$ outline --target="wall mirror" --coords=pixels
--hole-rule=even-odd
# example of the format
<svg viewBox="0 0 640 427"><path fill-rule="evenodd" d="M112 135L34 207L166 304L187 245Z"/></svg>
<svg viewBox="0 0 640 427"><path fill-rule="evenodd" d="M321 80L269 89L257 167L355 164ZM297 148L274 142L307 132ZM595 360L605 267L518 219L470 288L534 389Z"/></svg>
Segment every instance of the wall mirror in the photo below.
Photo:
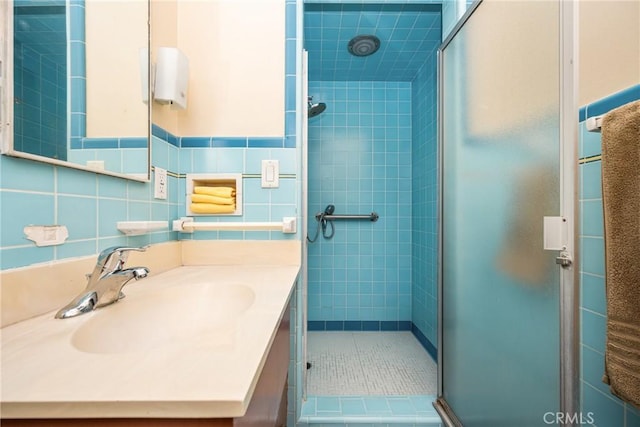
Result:
<svg viewBox="0 0 640 427"><path fill-rule="evenodd" d="M150 158L149 57L149 0L109 1L79 0L11 0L5 3L4 19L6 59L4 96L10 100L5 101L3 119L6 124L2 150L5 154L142 181L149 180ZM5 81L14 81L12 86Z"/></svg>

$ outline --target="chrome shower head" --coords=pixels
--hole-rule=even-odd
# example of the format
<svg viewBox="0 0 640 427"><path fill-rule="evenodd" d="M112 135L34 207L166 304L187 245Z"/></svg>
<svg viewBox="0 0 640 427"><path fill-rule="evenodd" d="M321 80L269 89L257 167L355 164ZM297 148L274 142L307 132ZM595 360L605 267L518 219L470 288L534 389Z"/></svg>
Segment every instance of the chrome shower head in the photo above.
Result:
<svg viewBox="0 0 640 427"><path fill-rule="evenodd" d="M316 116L322 113L326 108L326 104L324 103L319 103L313 104L312 101L313 97L309 95L308 100L308 118L311 118Z"/></svg>

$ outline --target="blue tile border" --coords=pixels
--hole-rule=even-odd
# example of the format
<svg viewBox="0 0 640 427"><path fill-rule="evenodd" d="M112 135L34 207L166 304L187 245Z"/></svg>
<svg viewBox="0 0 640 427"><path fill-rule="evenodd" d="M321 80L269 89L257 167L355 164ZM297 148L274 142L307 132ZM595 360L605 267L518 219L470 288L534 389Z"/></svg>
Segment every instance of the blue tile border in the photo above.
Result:
<svg viewBox="0 0 640 427"><path fill-rule="evenodd" d="M408 331L412 330L412 321L334 321L330 320L326 321L310 321L306 324L309 331Z"/></svg>
<svg viewBox="0 0 640 427"><path fill-rule="evenodd" d="M82 60L86 54L85 34L83 30L85 22L85 0L74 0L69 9L69 24L70 26L69 33L74 35L67 43L67 47L69 55L69 63L75 65L68 72L67 80L70 92L68 108L68 112L73 119L69 131L70 138L82 138L86 136L86 68Z"/></svg>
<svg viewBox="0 0 640 427"><path fill-rule="evenodd" d="M296 135L284 137L236 137L214 136L184 137L180 137L172 134L156 124L152 124L152 135L161 139L175 146L183 148L296 148ZM292 124L295 125L295 119ZM292 118L287 115L288 119Z"/></svg>
<svg viewBox="0 0 640 427"><path fill-rule="evenodd" d="M307 330L310 331L322 331L326 330L325 327L325 322L323 321L308 321L307 326Z"/></svg>
<svg viewBox="0 0 640 427"><path fill-rule="evenodd" d="M305 11L316 12L327 12L331 11L336 12L440 12L442 7L441 3L418 3L414 4L406 3L368 3L364 2L334 3L326 3L305 1Z"/></svg>
<svg viewBox="0 0 640 427"><path fill-rule="evenodd" d="M174 146L179 147L179 144L180 142L178 137L170 133L168 133L168 138L166 141L170 144Z"/></svg>
<svg viewBox="0 0 640 427"><path fill-rule="evenodd" d="M247 137L212 137L212 147L236 148L247 148Z"/></svg>
<svg viewBox="0 0 640 427"><path fill-rule="evenodd" d="M192 148L207 148L211 147L211 143L212 139L211 137L180 137L179 139L180 143L179 147Z"/></svg>
<svg viewBox="0 0 640 427"><path fill-rule="evenodd" d="M296 144L297 138L295 135L290 135L286 137L285 140L284 148L296 148Z"/></svg>
<svg viewBox="0 0 640 427"><path fill-rule="evenodd" d="M83 149L109 149L118 148L118 138L83 138Z"/></svg>
<svg viewBox="0 0 640 427"><path fill-rule="evenodd" d="M152 124L151 131L152 136L158 137L168 143L177 147L179 146L179 138L170 132L155 124Z"/></svg>
<svg viewBox="0 0 640 427"><path fill-rule="evenodd" d="M106 149L129 148L148 148L148 141L146 137L123 137L101 138L90 138L86 137L82 138L77 138L75 137L71 139L70 149Z"/></svg>
<svg viewBox="0 0 640 427"><path fill-rule="evenodd" d="M640 84L638 84L625 89L603 98L586 106L585 114L584 118L580 117L582 121L590 117L601 115L605 114L611 110L619 107L633 101L640 100Z"/></svg>
<svg viewBox="0 0 640 427"><path fill-rule="evenodd" d="M437 349L415 324L412 324L411 330L414 336L416 337L423 347L436 363L438 363L437 356Z"/></svg>
<svg viewBox="0 0 640 427"><path fill-rule="evenodd" d="M141 137L137 138L134 137L130 138L119 138L119 144L120 148L146 148L148 145L148 139L145 137Z"/></svg>
<svg viewBox="0 0 640 427"><path fill-rule="evenodd" d="M309 320L307 323L307 331L388 331L411 331L413 334L433 360L437 363L437 348L422 332L412 321L315 321Z"/></svg>
<svg viewBox="0 0 640 427"><path fill-rule="evenodd" d="M579 109L579 120L577 121L581 122L586 120L586 106L584 106Z"/></svg>
<svg viewBox="0 0 640 427"><path fill-rule="evenodd" d="M165 141L169 140L168 139L168 132L164 129L156 124L152 124L152 129L151 127L152 132L152 136L155 136Z"/></svg>
<svg viewBox="0 0 640 427"><path fill-rule="evenodd" d="M251 137L247 139L247 146L250 148L282 148L284 145L284 138L280 137L270 138L258 138Z"/></svg>

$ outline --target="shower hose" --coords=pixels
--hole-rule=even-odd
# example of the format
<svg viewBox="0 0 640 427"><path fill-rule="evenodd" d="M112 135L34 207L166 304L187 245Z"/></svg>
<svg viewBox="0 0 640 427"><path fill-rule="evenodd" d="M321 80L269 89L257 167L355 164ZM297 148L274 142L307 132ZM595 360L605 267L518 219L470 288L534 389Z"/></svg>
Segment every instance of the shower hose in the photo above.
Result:
<svg viewBox="0 0 640 427"><path fill-rule="evenodd" d="M325 216L333 214L335 208L334 205L328 205L324 212L321 213L317 219L317 226L315 234L312 239L307 235L307 239L309 243L314 243L318 238L320 233L320 229L322 229L322 235L326 240L330 239L334 236L335 230L334 226L333 221L325 219ZM327 229L330 228L330 232L331 233L327 234ZM329 225L329 227L326 226Z"/></svg>

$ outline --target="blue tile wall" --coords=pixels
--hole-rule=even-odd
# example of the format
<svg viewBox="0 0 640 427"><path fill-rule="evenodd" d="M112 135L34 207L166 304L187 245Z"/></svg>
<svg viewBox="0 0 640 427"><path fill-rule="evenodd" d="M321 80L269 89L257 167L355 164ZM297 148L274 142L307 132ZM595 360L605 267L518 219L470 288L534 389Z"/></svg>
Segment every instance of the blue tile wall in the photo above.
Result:
<svg viewBox="0 0 640 427"><path fill-rule="evenodd" d="M67 105L67 95L66 30L65 7L54 3L46 5L29 0L22 0L14 4L14 117L14 146L17 150L67 161L67 123L66 119Z"/></svg>
<svg viewBox="0 0 640 427"><path fill-rule="evenodd" d="M436 50L441 39L441 8L439 3L425 4L338 4L334 3L320 4L307 3L305 7L305 47L309 53L309 80L338 81L346 80L375 81L412 81L418 70ZM364 57L356 57L350 54L347 49L350 40L356 35L374 35L380 39L380 48L375 54Z"/></svg>
<svg viewBox="0 0 640 427"><path fill-rule="evenodd" d="M432 404L436 396L420 395L410 396L310 396L304 403L298 426L318 427L323 426L374 426L381 427L386 426L403 427L439 427L441 421Z"/></svg>
<svg viewBox="0 0 640 427"><path fill-rule="evenodd" d="M298 41L298 6L295 0L287 0L285 4L285 68L285 135L281 137L228 137L223 135L199 136L177 136L156 125L152 125L152 135L157 139L179 148L180 155L178 163L169 169L179 174L178 187L179 204L176 216L186 216L186 184L183 176L188 173L243 173L243 215L238 217L232 216L208 216L196 217L195 221L281 221L284 216L297 216L298 191L297 170L298 159L296 122L298 78L297 74L298 52L296 48ZM180 233L180 240L193 239L203 240L214 239L247 239L258 240L299 239L299 234L283 234L279 232L237 232L214 232ZM272 189L265 189L260 186L261 161L266 159L278 160L280 168L280 187Z"/></svg>
<svg viewBox="0 0 640 427"><path fill-rule="evenodd" d="M286 0L285 8L285 135L284 148L294 148L299 145L297 142L300 132L302 115L298 107L298 89L302 84L301 76L302 66L302 60L301 56L302 46L302 30L303 8L302 1L290 0Z"/></svg>
<svg viewBox="0 0 640 427"><path fill-rule="evenodd" d="M153 198L152 183L142 183L94 173L6 156L0 156L1 202L0 266L1 270L26 266L36 263L94 254L111 245L141 245L176 240L178 233L165 230L141 236L128 237L116 229L116 222L128 220L167 220L178 217L178 193L170 190L178 187L178 178L169 177L169 196L167 200L157 200ZM48 225L53 224L66 225L70 235L63 245L39 247L25 237L23 230L26 225ZM170 164L157 161L164 145L171 151L176 160L179 154L177 148L160 141L154 141L153 164L168 169Z"/></svg>
<svg viewBox="0 0 640 427"><path fill-rule="evenodd" d="M178 233L167 230L143 236L127 237L117 231L115 222L123 220L171 220L185 214L186 183L180 175L169 177L169 197L167 201L153 199L152 184L142 183L19 159L0 156L2 210L1 269L20 267L35 263L93 254L109 245L158 243L179 238ZM205 144L189 144L189 139L176 136L156 126L152 128L152 165L164 168L176 174L192 172L238 172L255 175L260 173L260 159L278 159L282 176L280 188L268 190L260 188L260 179L253 176L244 178L245 215L237 220L254 221L280 220L284 216L297 216L297 188L296 111L295 104L297 84L290 84L296 77L296 46L302 16L295 1L286 0L287 38L285 48L292 52L287 55L286 96L286 135L278 138L244 138L208 137ZM145 138L86 138L85 109L85 71L81 59L84 55L84 0L69 3L71 72L69 78L71 90L71 142L73 161L104 160L106 168L116 172L141 173L140 165L146 165L147 154ZM24 238L22 230L26 224L55 224L68 225L70 236L66 243L59 246L39 248ZM298 238L298 236L267 232L229 233L184 234L181 238L216 239L244 239ZM16 83L35 89L42 85L28 75L27 79ZM73 216L73 206L82 207L82 212ZM61 40L66 59L66 37ZM29 206L29 212L24 214L22 206ZM39 143L42 135L36 135Z"/></svg>
<svg viewBox="0 0 640 427"><path fill-rule="evenodd" d="M69 134L71 139L70 142L72 148L82 148L82 140L86 135L86 68L84 59L85 57L86 47L84 30L85 24L85 0L78 0L70 3L69 8L69 13L70 37L68 50L71 64L75 64L69 71L68 81L71 93L69 109L70 115L70 127Z"/></svg>
<svg viewBox="0 0 640 427"><path fill-rule="evenodd" d="M336 221L334 238L328 241L321 237L309 247L308 319L312 321L411 321L411 311L411 84L404 82L324 82L309 82L309 93L315 100L328 104L325 112L309 121L309 233L313 236L316 228L315 213L324 210L326 205L335 204L335 214L367 214L375 210L380 216L378 222L362 221Z"/></svg>
<svg viewBox="0 0 640 427"><path fill-rule="evenodd" d="M192 148L183 146L180 150L180 163L177 170L182 174L191 173L240 173L244 175L242 182L243 188L243 216L210 216L196 217L195 221L257 221L281 221L283 217L297 216L297 207L298 199L296 175L297 165L296 150L287 148L270 148L268 143L265 148L259 146L255 148L201 147ZM278 231L224 232L210 231L212 232L180 233L180 239L195 239L200 240L219 239L285 240L301 238L296 234L284 234ZM261 188L261 161L265 159L278 160L280 169L280 184L278 188ZM185 199L186 195L186 181L181 177L178 189L180 195L179 216L186 215ZM247 138L250 140L258 138Z"/></svg>
<svg viewBox="0 0 640 427"><path fill-rule="evenodd" d="M179 147L180 145L179 138L161 127L157 125L152 123L151 130L152 136L154 136L169 143L170 144Z"/></svg>
<svg viewBox="0 0 640 427"><path fill-rule="evenodd" d="M411 158L412 202L412 321L416 328L433 344L437 343L437 199L438 195L437 178L437 99L436 58L435 54L429 57L412 82L412 154Z"/></svg>
<svg viewBox="0 0 640 427"><path fill-rule="evenodd" d="M331 320L325 321L309 320L307 327L309 331L408 331L412 330L412 321L363 321L359 320L353 321Z"/></svg>
<svg viewBox="0 0 640 427"><path fill-rule="evenodd" d="M581 332L580 336L581 348L581 410L583 414L592 412L595 425L601 427L640 427L640 412L611 394L608 386L601 381L604 370L604 357L606 334L606 308L603 223L601 181L601 161L592 159L579 165L580 187L579 191L580 213L580 296ZM640 84L632 87L583 107L581 117L579 140L579 155L583 159L601 154L600 133L586 131L585 121L588 117L604 114L611 109L640 98Z"/></svg>

